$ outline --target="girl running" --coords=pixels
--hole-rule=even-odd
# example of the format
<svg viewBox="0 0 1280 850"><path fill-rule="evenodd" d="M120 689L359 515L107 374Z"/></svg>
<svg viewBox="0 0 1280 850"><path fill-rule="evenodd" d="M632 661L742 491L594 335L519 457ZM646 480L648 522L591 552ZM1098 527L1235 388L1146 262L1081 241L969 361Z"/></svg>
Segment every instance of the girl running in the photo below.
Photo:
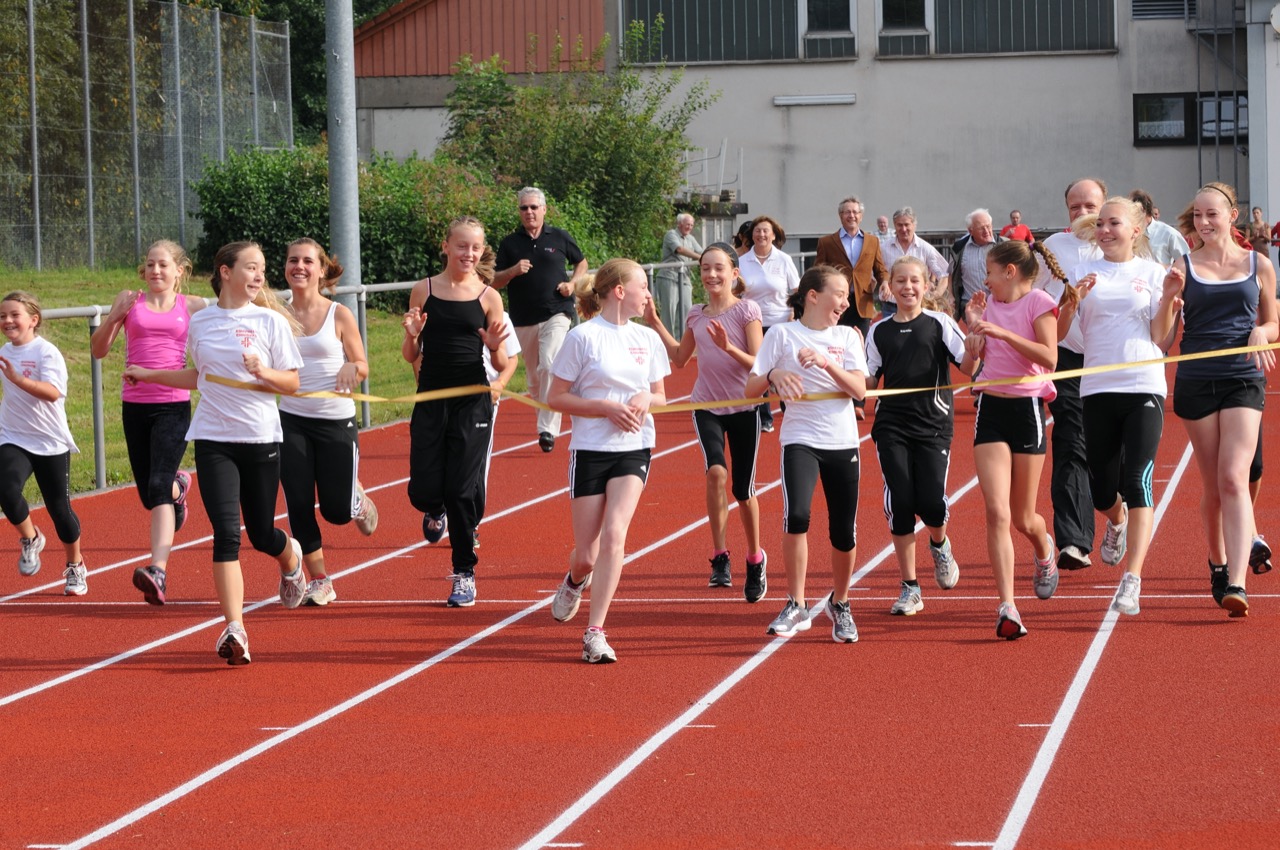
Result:
<svg viewBox="0 0 1280 850"><path fill-rule="evenodd" d="M81 596L87 594L87 572L80 549L81 526L70 502L70 454L78 451L66 420L65 404L68 376L65 361L57 347L37 334L43 318L39 301L29 293L17 291L6 294L0 304L0 325L7 341L0 349L0 381L4 385L0 405L0 508L20 533L19 573L32 577L41 569L41 553L46 543L43 533L35 526L22 490L33 474L66 555L64 595Z"/></svg>
<svg viewBox="0 0 1280 850"><path fill-rule="evenodd" d="M818 264L806 271L788 302L798 319L775 326L763 341L745 388L748 397L758 396L769 385L789 404L780 435L783 502L785 507L783 552L789 594L783 609L768 627L767 633L787 637L811 627L805 594L808 554L807 537L813 493L820 477L828 507L829 538L832 546L833 588L823 608L832 622L833 641L854 643L859 638L849 607L848 592L856 556L856 521L859 475L859 439L852 401L864 397L867 368L862 339L854 328L837 324L840 316L850 306L848 282L836 267ZM799 400L803 394L838 393L839 399Z"/></svg>
<svg viewBox="0 0 1280 850"><path fill-rule="evenodd" d="M902 578L899 597L890 610L892 615L912 616L923 609L922 593L916 575L915 517L919 516L928 531L936 584L943 589L952 589L958 581L959 572L946 531L949 509L946 486L954 427L952 390L941 388L951 383L950 368L953 363L966 375L973 375L978 361L966 348L963 334L952 316L931 308L929 269L923 260L906 254L893 263L888 284L897 304L896 312L871 327L866 346L868 385L874 387L882 377L886 389L933 387L934 391L885 396L878 400L871 436L875 443L884 482L884 505Z"/></svg>
<svg viewBox="0 0 1280 850"><path fill-rule="evenodd" d="M419 281L411 291L409 308L402 323L406 333L402 346L402 357L417 368L419 392L486 383L482 346L488 347L494 368L500 371L507 365L502 299L476 271L488 252L483 225L470 215L451 221L442 244L446 267L439 275ZM407 494L415 509L424 512L423 533L428 544L438 542L451 525L452 587L446 607L472 607L476 600L474 535L479 522L477 494L482 478L490 440L493 405L490 393L480 393L415 403L410 426L410 477Z"/></svg>
<svg viewBox="0 0 1280 850"><path fill-rule="evenodd" d="M1265 375L1275 364L1274 352L1268 350L1246 355L1179 362L1174 387L1174 413L1183 420L1191 442L1202 481L1201 511L1208 544L1212 595L1234 618L1247 616L1249 608L1245 585L1255 524L1248 484L1250 463L1256 447L1264 403ZM1178 303L1183 325L1181 352L1185 354L1272 342L1278 337L1275 270L1267 257L1238 245L1231 232L1238 213L1234 188L1214 181L1201 188L1193 200L1192 220L1201 245L1175 262L1164 282L1164 297L1153 331L1157 339L1173 330Z"/></svg>
<svg viewBox="0 0 1280 850"><path fill-rule="evenodd" d="M986 507L987 545L1000 599L996 628L997 635L1010 641L1027 634L1013 599L1014 552L1010 526L1031 541L1035 558L1034 588L1038 598L1049 599L1059 583L1053 545L1044 520L1036 511L1036 495L1045 453L1044 405L1056 396L1052 381L1040 380L979 390L975 426L974 460ZM987 255L987 285L992 297L980 291L970 301L965 311L970 334L965 343L973 355L984 357L982 377L987 380L1033 376L1052 372L1057 358L1057 302L1043 290L1032 287L1040 269L1035 253L1041 254L1056 277L1061 274L1051 253L1039 243L1030 246L1016 239L995 245Z"/></svg>
<svg viewBox="0 0 1280 850"><path fill-rule="evenodd" d="M231 665L250 664L251 658L243 618L244 581L239 558L241 517L252 547L276 559L280 570L279 597L285 608L297 608L307 588L300 544L274 525L275 500L280 486L280 419L273 393L295 393L302 360L295 341L296 323L265 285L265 262L259 245L251 242L234 242L217 250L211 284L218 301L192 317L187 345L195 367L181 370L158 370L132 364L125 371L126 380L201 391L201 398L185 438L195 441L195 459L202 501L213 528L213 579L226 626L216 643L216 652ZM211 375L259 385L265 392L246 391L210 381Z"/></svg>
<svg viewBox="0 0 1280 850"><path fill-rule="evenodd" d="M700 257L701 278L707 297L707 305L694 305L687 318L685 334L678 343L663 324L651 303L645 319L657 331L676 366L683 368L697 352L699 373L691 397L694 402L744 398L746 380L763 337L760 308L755 302L740 298L743 288L734 250L722 242L709 246ZM732 492L738 504L747 544L745 595L747 602L755 603L767 592L766 555L760 545L758 502L755 493L755 470L760 431L759 419L752 405L695 410L692 417L703 451L707 472L706 499L712 542L710 587L732 587L731 560L727 542L728 506L724 485L730 481L725 446L733 459Z"/></svg>
<svg viewBox="0 0 1280 850"><path fill-rule="evenodd" d="M378 510L358 481L359 452L354 400L347 398L298 398L284 395L280 401L282 481L291 532L300 545L309 581L302 604L321 607L338 598L326 570L321 535L314 508L318 500L320 514L331 524L342 525L354 520L362 535L371 536L378 523ZM291 310L302 329L296 340L304 364L298 374L300 392L329 391L348 393L358 390L369 371L362 339L353 312L327 297L336 287L344 269L316 241L303 237L288 246L284 274L292 293Z"/></svg>
<svg viewBox="0 0 1280 850"><path fill-rule="evenodd" d="M1116 612L1135 616L1140 610L1141 571L1150 544L1154 514L1152 485L1155 457L1162 431L1164 402L1167 391L1163 366L1155 365L1081 376L1080 390L1083 406L1086 459L1094 508L1106 516L1106 528L1099 552L1103 562L1116 566L1128 551L1129 561L1110 607ZM1065 337L1077 313L1083 338L1085 368L1146 360L1162 356L1161 345L1167 341L1154 338L1155 318L1163 307L1165 267L1136 255L1148 253L1143 207L1125 197L1108 198L1096 215L1081 216L1071 225L1076 237L1097 245L1103 258L1078 264L1074 271L1076 297L1063 302L1058 320L1059 335Z"/></svg>
<svg viewBox="0 0 1280 850"><path fill-rule="evenodd" d="M604 630L609 607L621 576L627 531L648 477L656 430L650 408L665 403L664 377L670 372L666 350L656 332L629 320L644 315L651 299L644 270L629 259L611 259L599 268L590 287L579 288L578 299L581 314L594 317L571 329L555 361L548 402L554 409L574 416L569 464L571 511L575 545L570 555L570 567L552 602L552 617L565 623L577 613L583 591L594 582L587 630L583 637L582 659L590 663L611 663L617 659Z"/></svg>
<svg viewBox="0 0 1280 850"><path fill-rule="evenodd" d="M186 499L192 478L178 468L187 449L186 433L191 419L190 390L154 384L140 384L122 380L121 415L128 454L138 494L144 507L150 512L151 564L134 569L132 581L150 605L165 604L167 567L175 533L183 526L187 513ZM185 368L190 317L206 306L203 298L182 293L193 266L182 247L168 239L153 243L138 271L146 289L120 291L109 313L90 340L93 357L106 358L122 328L126 336L126 364L153 369L178 370Z"/></svg>

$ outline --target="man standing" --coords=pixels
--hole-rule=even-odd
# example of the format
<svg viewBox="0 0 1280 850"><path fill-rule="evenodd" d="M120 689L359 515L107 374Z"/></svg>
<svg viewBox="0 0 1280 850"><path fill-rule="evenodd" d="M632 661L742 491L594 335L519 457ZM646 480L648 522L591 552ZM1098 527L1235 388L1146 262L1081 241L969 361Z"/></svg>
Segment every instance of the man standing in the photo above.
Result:
<svg viewBox="0 0 1280 850"><path fill-rule="evenodd" d="M859 229L864 207L857 198L851 196L841 201L838 207L841 228L832 234L820 237L816 249L815 263L832 265L841 271L850 283L850 307L840 316L840 323L857 328L865 338L876 312L874 300L879 286L887 277L878 237Z"/></svg>
<svg viewBox="0 0 1280 850"><path fill-rule="evenodd" d="M1007 239L1020 240L1030 244L1034 243L1034 237L1029 227L1022 223L1020 211L1015 209L1010 214L1010 223L1002 228L1000 235Z"/></svg>
<svg viewBox="0 0 1280 850"><path fill-rule="evenodd" d="M1058 397L1048 405L1053 416L1051 486L1055 546L1059 549L1057 564L1058 569L1074 570L1089 567L1095 532L1095 521L1086 460L1080 382L1078 378L1054 379ZM1101 258L1101 252L1093 244L1080 240L1069 230L1048 236L1042 244L1054 255L1069 281L1074 282L1074 269L1083 262ZM1067 186L1065 200L1070 222L1099 211L1107 198L1105 182L1095 178L1081 178ZM1058 343L1057 370L1080 369L1083 365L1083 335L1078 327L1078 313L1067 336ZM1063 289L1062 283L1048 279L1046 272L1044 289L1056 299L1060 299Z"/></svg>
<svg viewBox="0 0 1280 850"><path fill-rule="evenodd" d="M526 361L526 383L531 397L544 403L551 384L553 362L571 325L574 309L574 289L577 282L587 271L588 263L573 238L564 230L544 224L546 209L545 195L540 189L527 187L519 190L518 201L522 227L504 238L498 247L494 284L496 288L508 287L509 314ZM543 452L551 452L560 429L561 414L539 409L537 416L539 445ZM573 273L566 280L566 270L570 265Z"/></svg>
<svg viewBox="0 0 1280 850"><path fill-rule="evenodd" d="M891 270L895 262L903 256L912 256L923 261L928 270L932 286L931 291L936 302L941 305L950 298L947 263L940 253L930 244L916 235L917 222L913 209L909 205L894 212L893 219L895 238L882 245L885 266ZM896 306L886 284L882 284L880 294L886 316L896 311ZM939 306L939 310L946 310L946 306Z"/></svg>
<svg viewBox="0 0 1280 850"><path fill-rule="evenodd" d="M1153 200L1149 194L1141 189L1133 189L1129 195L1129 199L1137 203L1142 207L1147 223L1147 235L1153 259L1167 267L1177 258L1190 252L1189 244L1178 230L1156 218Z"/></svg>
<svg viewBox="0 0 1280 850"><path fill-rule="evenodd" d="M677 340L681 339L685 326L685 321L692 305L692 284L689 270L685 264L677 268L659 268L654 271L654 296L661 320ZM663 238L661 264L699 260L703 248L691 234L694 226L694 217L688 213L680 213L676 218L674 228L666 232Z"/></svg>
<svg viewBox="0 0 1280 850"><path fill-rule="evenodd" d="M1005 241L1003 237L994 236L992 219L988 209L978 208L966 216L967 233L953 244L949 274L954 301L956 319L963 320L965 307L972 296L979 291L984 291L987 274L985 261L987 254L996 241Z"/></svg>
<svg viewBox="0 0 1280 850"><path fill-rule="evenodd" d="M892 235L889 226L889 221L888 217L882 215L877 218L877 238L882 242L886 242Z"/></svg>

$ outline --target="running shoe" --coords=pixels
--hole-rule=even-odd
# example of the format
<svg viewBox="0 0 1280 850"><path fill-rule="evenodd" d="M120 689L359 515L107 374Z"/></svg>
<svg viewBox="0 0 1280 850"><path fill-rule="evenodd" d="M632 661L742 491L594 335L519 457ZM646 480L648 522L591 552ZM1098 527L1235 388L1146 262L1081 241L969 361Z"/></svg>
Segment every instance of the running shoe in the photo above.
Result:
<svg viewBox="0 0 1280 850"><path fill-rule="evenodd" d="M602 629L594 628L588 628L583 634L583 660L593 664L617 662L616 654L607 642L606 634Z"/></svg>
<svg viewBox="0 0 1280 850"><path fill-rule="evenodd" d="M190 474L180 470L175 474L175 483L178 488L178 495L173 504L175 523L175 533L181 529L185 523L188 514L187 503L187 496L192 480Z"/></svg>
<svg viewBox="0 0 1280 850"><path fill-rule="evenodd" d="M1270 547L1261 534L1254 536L1249 557L1249 564L1255 575L1264 574L1272 570L1271 558L1272 554Z"/></svg>
<svg viewBox="0 0 1280 850"><path fill-rule="evenodd" d="M227 624L217 641L216 650L219 657L226 659L228 665L236 666L249 664L251 660L246 632L240 622L233 621Z"/></svg>
<svg viewBox="0 0 1280 850"><path fill-rule="evenodd" d="M833 601L832 597L828 595L824 608L824 613L832 622L832 640L839 643L855 643L858 639L858 633L851 612L849 602L837 603Z"/></svg>
<svg viewBox="0 0 1280 850"><path fill-rule="evenodd" d="M445 534L447 527L447 515L442 511L439 515L425 514L422 526L424 538L428 544L433 544L439 542Z"/></svg>
<svg viewBox="0 0 1280 850"><path fill-rule="evenodd" d="M476 599L476 587L474 573L458 574L454 573L450 578L452 582L452 590L446 601L447 607L473 607Z"/></svg>
<svg viewBox="0 0 1280 850"><path fill-rule="evenodd" d="M1211 586L1211 592L1216 603L1221 607L1229 584L1228 570L1226 565L1215 565L1210 560Z"/></svg>
<svg viewBox="0 0 1280 850"><path fill-rule="evenodd" d="M37 527L34 538L20 538L21 550L18 562L19 573L26 576L32 576L39 572L41 565L40 555L46 544L46 538Z"/></svg>
<svg viewBox="0 0 1280 850"><path fill-rule="evenodd" d="M809 614L804 605L798 603L788 595L786 604L778 616L772 621L767 630L767 634L785 637L790 637L801 631L806 631L812 626Z"/></svg>
<svg viewBox="0 0 1280 850"><path fill-rule="evenodd" d="M1043 561L1033 555L1035 569L1033 583L1036 596L1041 599L1050 599L1058 587L1060 575L1052 553L1053 549L1053 543L1050 537L1050 556Z"/></svg>
<svg viewBox="0 0 1280 850"><path fill-rule="evenodd" d="M371 536L375 531L378 525L379 515L376 505L363 488L357 485L357 493L359 497L359 508L353 519L359 531L365 536Z"/></svg>
<svg viewBox="0 0 1280 850"><path fill-rule="evenodd" d="M542 452L549 453L554 450L555 442L556 437L548 432L539 432L538 443Z"/></svg>
<svg viewBox="0 0 1280 850"><path fill-rule="evenodd" d="M316 607L324 606L337 599L336 592L333 587L332 581L328 576L311 580L302 599L302 605Z"/></svg>
<svg viewBox="0 0 1280 850"><path fill-rule="evenodd" d="M1140 577L1125 571L1111 605L1111 610L1128 615L1137 615L1140 611L1139 599L1141 582Z"/></svg>
<svg viewBox="0 0 1280 850"><path fill-rule="evenodd" d="M575 616L579 608L583 592L590 586L592 577L590 572L579 585L575 586L571 583L571 571L565 576L552 601L551 612L554 619L560 622L567 622Z"/></svg>
<svg viewBox="0 0 1280 850"><path fill-rule="evenodd" d="M158 606L164 605L166 600L166 571L149 564L149 566L134 569L132 579L133 585L142 592L146 603Z"/></svg>
<svg viewBox="0 0 1280 850"><path fill-rule="evenodd" d="M1077 570L1089 568L1092 564L1088 553L1078 546L1069 545L1062 548L1058 556L1057 565L1060 570Z"/></svg>
<svg viewBox="0 0 1280 850"><path fill-rule="evenodd" d="M889 613L893 615L904 616L912 616L924 609L919 587L909 585L906 581L902 581L899 598L892 606Z"/></svg>
<svg viewBox="0 0 1280 850"><path fill-rule="evenodd" d="M291 537L289 541L295 556L295 569L289 574L281 574L278 589L278 594L282 605L288 609L297 608L302 602L308 587L305 571L303 569L303 556L299 542Z"/></svg>
<svg viewBox="0 0 1280 850"><path fill-rule="evenodd" d="M762 560L756 565L748 561L746 565L747 578L744 587L744 597L748 603L756 603L766 595L768 586L766 569L767 565L767 553L761 550Z"/></svg>
<svg viewBox="0 0 1280 850"><path fill-rule="evenodd" d="M954 588L958 582L960 575L959 567L953 555L951 543L947 537L940 546L934 546L930 540L929 550L934 562L935 580L940 588L946 590Z"/></svg>
<svg viewBox="0 0 1280 850"><path fill-rule="evenodd" d="M711 562L711 575L708 583L708 587L732 587L730 556L727 551L712 557Z"/></svg>
<svg viewBox="0 0 1280 850"><path fill-rule="evenodd" d="M1125 522L1115 525L1110 520L1106 520L1106 528L1100 550L1100 555L1104 563L1113 566L1118 565L1126 553L1127 547L1127 506L1125 516Z"/></svg>
<svg viewBox="0 0 1280 850"><path fill-rule="evenodd" d="M87 582L87 570L82 560L79 564L67 563L64 572L65 582L64 595L75 596L82 596L88 593Z"/></svg>
<svg viewBox="0 0 1280 850"><path fill-rule="evenodd" d="M1008 640L1014 640L1026 635L1027 631L1023 625L1018 611L1015 606L1009 603L1003 603L999 606L996 633L998 637Z"/></svg>
<svg viewBox="0 0 1280 850"><path fill-rule="evenodd" d="M1229 612L1229 616L1234 618L1247 617L1249 608L1246 590L1242 587L1237 585L1230 585L1226 588L1221 605Z"/></svg>

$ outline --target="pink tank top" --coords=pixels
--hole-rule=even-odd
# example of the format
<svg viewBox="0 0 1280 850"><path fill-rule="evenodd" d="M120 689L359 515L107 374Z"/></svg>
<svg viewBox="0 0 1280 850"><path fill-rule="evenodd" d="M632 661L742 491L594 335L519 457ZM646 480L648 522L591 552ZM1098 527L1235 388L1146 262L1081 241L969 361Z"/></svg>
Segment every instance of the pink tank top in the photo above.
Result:
<svg viewBox="0 0 1280 850"><path fill-rule="evenodd" d="M172 309L166 312L154 312L146 306L145 295L140 295L125 319L124 328L126 335L126 365L134 364L151 369L181 370L186 367L186 348L189 324L187 296L179 294ZM121 396L124 401L142 403L165 403L190 401L190 391L148 383L139 383L132 386L124 381Z"/></svg>

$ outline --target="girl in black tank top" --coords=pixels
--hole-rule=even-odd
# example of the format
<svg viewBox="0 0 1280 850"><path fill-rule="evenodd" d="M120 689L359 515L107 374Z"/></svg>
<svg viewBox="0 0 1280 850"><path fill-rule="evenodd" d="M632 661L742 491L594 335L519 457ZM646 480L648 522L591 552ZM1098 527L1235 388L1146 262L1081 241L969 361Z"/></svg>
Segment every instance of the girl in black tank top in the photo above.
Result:
<svg viewBox="0 0 1280 850"><path fill-rule="evenodd" d="M1247 616L1249 608L1245 587L1255 523L1248 483L1250 465L1259 436L1266 379L1256 369L1269 372L1276 362L1272 351L1265 350L1223 363L1215 358L1213 370L1204 373L1188 363L1179 364L1174 390L1174 412L1183 420L1193 448L1202 483L1201 511L1207 539L1212 592L1216 601L1234 617ZM1277 317L1275 271L1268 257L1253 254L1235 243L1230 229L1238 213L1233 187L1215 181L1199 189L1192 206L1193 239L1203 243L1186 257L1176 259L1165 281L1165 299L1152 331L1157 337L1168 333L1175 325L1175 304L1182 307L1185 326L1181 351L1217 350L1242 344L1257 345L1275 341L1280 333ZM1255 293L1244 297L1249 286ZM1256 322L1248 317L1256 310Z"/></svg>
<svg viewBox="0 0 1280 850"><path fill-rule="evenodd" d="M452 590L446 604L450 607L471 607L475 600L475 530L481 518L473 495L479 485L489 445L493 406L485 377L481 345L489 346L494 367L501 370L508 361L503 343L506 332L500 295L488 285L493 273L493 255L485 243L483 227L478 220L467 216L450 223L442 248L446 259L443 273L415 284L402 324L406 332L401 355L417 369L419 392L477 384L478 393L452 398L416 402L410 425L410 472L408 494L413 506L424 513L423 532L427 543L436 543L449 531L453 565Z"/></svg>

